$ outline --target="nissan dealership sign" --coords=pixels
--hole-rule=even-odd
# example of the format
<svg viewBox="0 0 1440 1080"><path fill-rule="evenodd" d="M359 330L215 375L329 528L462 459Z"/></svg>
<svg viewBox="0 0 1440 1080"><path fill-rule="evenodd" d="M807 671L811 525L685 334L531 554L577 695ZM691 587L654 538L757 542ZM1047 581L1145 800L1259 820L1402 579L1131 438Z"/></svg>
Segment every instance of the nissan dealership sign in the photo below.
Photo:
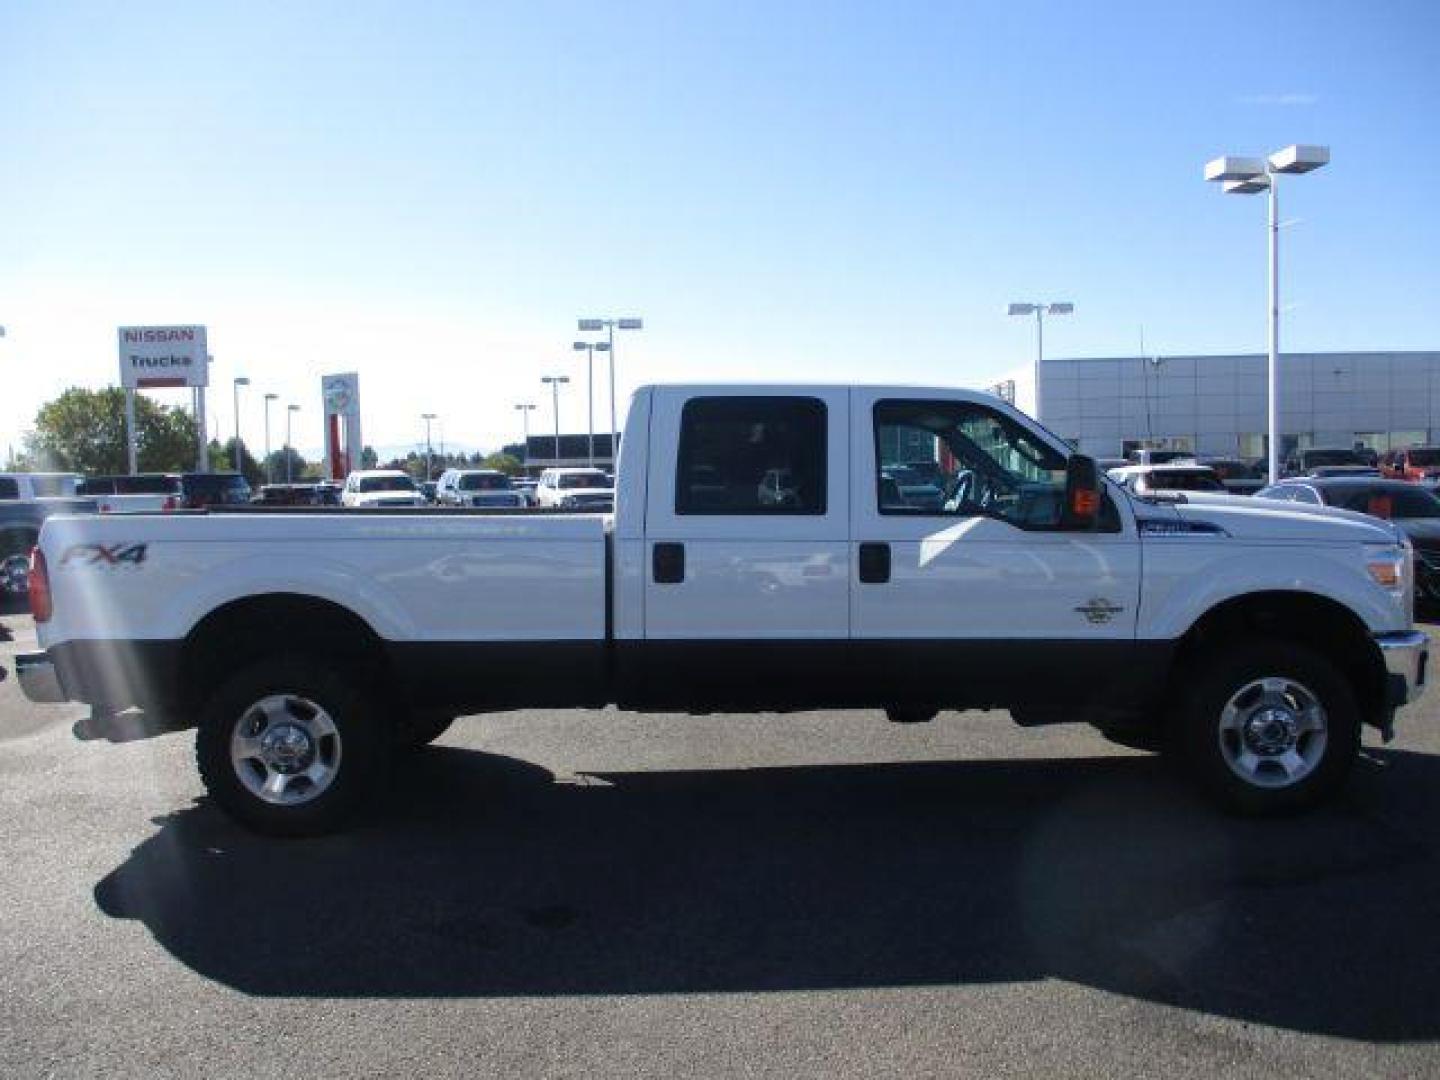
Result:
<svg viewBox="0 0 1440 1080"><path fill-rule="evenodd" d="M154 326L150 327L120 327L118 333L121 385L128 389L171 387L203 387L208 385L208 374L206 329L202 326Z"/></svg>

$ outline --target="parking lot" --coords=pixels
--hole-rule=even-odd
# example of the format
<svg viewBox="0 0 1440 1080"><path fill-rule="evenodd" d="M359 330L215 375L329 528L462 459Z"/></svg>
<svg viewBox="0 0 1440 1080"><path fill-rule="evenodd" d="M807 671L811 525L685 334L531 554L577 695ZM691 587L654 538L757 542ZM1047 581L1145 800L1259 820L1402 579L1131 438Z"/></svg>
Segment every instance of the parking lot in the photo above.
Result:
<svg viewBox="0 0 1440 1080"><path fill-rule="evenodd" d="M1408 715L1394 744L1371 743L1342 804L1311 817L1263 823L1222 819L1175 781L1157 759L1113 747L1082 726L1020 731L1002 714L946 714L934 724L894 727L872 712L726 718L527 711L472 718L403 764L388 804L356 832L316 841L264 841L237 829L201 799L189 732L113 744L75 738L79 705L45 709L25 703L12 678L0 685L0 801L5 918L0 923L0 1073L7 1075L833 1075L996 1075L1117 1072L1413 1075L1440 1071L1440 738L1435 697ZM0 617L0 664L34 641L28 616Z"/></svg>

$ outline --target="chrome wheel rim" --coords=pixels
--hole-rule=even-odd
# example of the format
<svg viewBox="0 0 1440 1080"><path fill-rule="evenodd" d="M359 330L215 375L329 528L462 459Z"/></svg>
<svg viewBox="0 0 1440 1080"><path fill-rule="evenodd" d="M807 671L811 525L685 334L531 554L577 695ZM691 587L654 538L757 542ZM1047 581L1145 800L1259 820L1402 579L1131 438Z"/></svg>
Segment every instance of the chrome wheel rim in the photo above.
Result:
<svg viewBox="0 0 1440 1080"><path fill-rule="evenodd" d="M297 695L279 694L265 697L247 708L235 726L231 741L231 763L237 776L250 793L268 804L297 805L317 798L333 783L341 763L341 738L329 713L314 701Z"/></svg>
<svg viewBox="0 0 1440 1080"><path fill-rule="evenodd" d="M1221 752L1229 769L1247 784L1268 789L1286 788L1301 782L1315 771L1324 755L1328 739L1327 715L1317 696L1304 685L1289 677L1273 676L1252 681L1233 694L1221 712L1218 733Z"/></svg>

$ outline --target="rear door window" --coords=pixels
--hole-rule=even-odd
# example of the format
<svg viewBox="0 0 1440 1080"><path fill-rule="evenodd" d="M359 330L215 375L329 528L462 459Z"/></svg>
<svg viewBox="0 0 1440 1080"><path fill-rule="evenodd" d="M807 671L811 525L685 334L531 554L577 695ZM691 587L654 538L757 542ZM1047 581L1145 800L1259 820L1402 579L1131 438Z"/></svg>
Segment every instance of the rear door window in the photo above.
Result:
<svg viewBox="0 0 1440 1080"><path fill-rule="evenodd" d="M674 511L678 515L824 515L826 511L826 405L817 398L796 396L696 397L686 401L681 418Z"/></svg>

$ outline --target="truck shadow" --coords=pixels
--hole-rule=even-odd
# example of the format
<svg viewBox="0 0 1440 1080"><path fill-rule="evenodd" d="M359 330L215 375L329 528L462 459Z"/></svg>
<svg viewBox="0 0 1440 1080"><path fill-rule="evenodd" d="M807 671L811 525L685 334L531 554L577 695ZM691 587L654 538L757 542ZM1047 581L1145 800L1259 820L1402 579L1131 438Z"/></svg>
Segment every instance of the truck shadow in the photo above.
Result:
<svg viewBox="0 0 1440 1080"><path fill-rule="evenodd" d="M1326 1035L1378 1041L1440 1038L1440 862L1440 759L1410 752L1368 752L1341 806L1302 818L1258 823L1218 817L1149 758L819 766L717 771L611 773L560 779L529 762L437 746L411 758L383 820L331 839L278 842L247 835L202 801L157 822L159 830L94 887L95 902L110 917L141 920L161 945L194 971L251 995L382 997L756 992L1063 979L1175 1007Z"/></svg>

